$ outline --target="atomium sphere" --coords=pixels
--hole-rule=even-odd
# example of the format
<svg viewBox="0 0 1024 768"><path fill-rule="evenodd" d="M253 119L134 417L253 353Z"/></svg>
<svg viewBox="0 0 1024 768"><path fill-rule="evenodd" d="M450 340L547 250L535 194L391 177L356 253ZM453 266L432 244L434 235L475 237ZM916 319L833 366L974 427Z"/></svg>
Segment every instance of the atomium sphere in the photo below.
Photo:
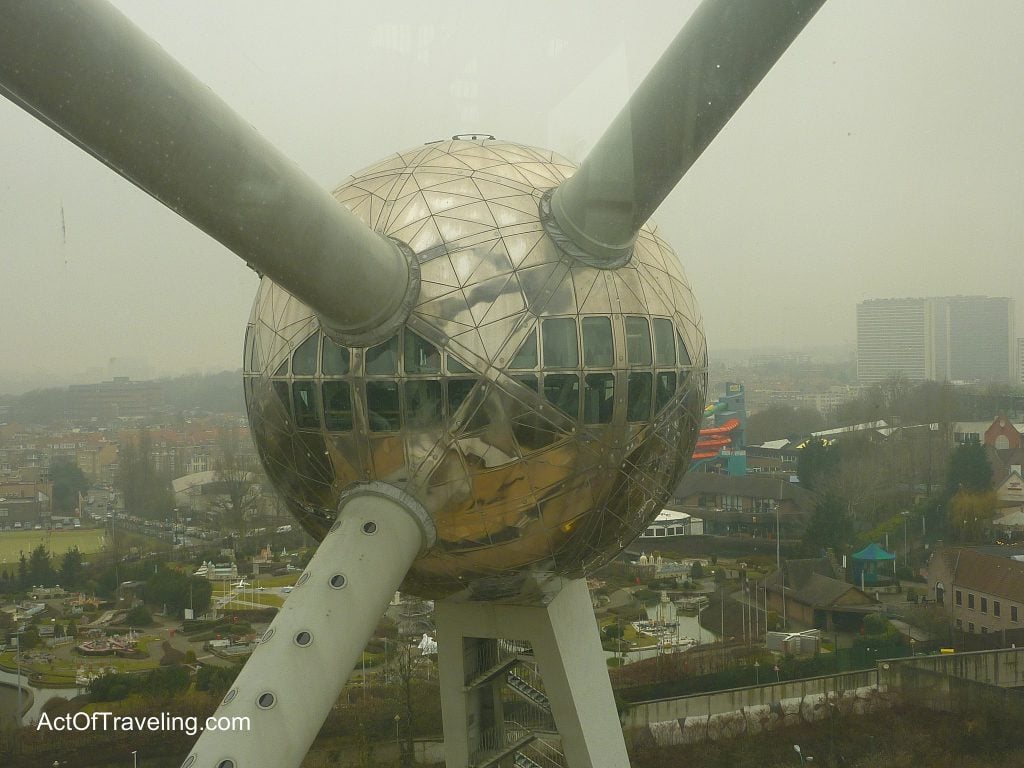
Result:
<svg viewBox="0 0 1024 768"><path fill-rule="evenodd" d="M334 191L334 196L374 230L409 246L419 271L420 291L408 320L398 334L366 346L342 346L324 335L312 310L265 277L261 282L246 335L244 359L246 401L256 446L268 475L304 529L320 540L332 525L341 493L360 482L386 481L416 498L431 515L437 530L437 544L415 562L401 588L424 597L439 597L473 584L501 584L530 569L578 578L606 562L637 536L659 511L687 467L697 434L707 386L705 337L694 297L675 254L650 228L641 229L630 262L616 269L589 265L562 253L545 232L538 208L544 194L573 173L574 165L554 153L486 138L458 137L397 154L367 169Z"/></svg>

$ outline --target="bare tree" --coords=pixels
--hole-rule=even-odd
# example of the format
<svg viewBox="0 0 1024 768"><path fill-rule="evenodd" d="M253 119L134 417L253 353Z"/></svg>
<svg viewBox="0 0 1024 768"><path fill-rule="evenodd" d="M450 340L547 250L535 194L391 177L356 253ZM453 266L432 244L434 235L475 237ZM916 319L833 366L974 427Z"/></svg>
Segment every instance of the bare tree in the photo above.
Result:
<svg viewBox="0 0 1024 768"><path fill-rule="evenodd" d="M244 536L247 530L249 521L253 518L259 506L260 490L255 464L250 454L242 451L238 429L234 427L224 427L219 431L217 440L218 456L215 462L216 481L220 492L220 500L217 504L221 514L222 522L236 531L240 536Z"/></svg>

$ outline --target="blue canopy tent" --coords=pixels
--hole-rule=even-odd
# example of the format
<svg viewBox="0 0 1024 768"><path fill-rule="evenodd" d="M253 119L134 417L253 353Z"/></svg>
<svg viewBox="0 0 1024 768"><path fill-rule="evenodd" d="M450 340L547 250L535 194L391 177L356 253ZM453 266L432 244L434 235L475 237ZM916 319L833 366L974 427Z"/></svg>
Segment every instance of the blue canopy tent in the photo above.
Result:
<svg viewBox="0 0 1024 768"><path fill-rule="evenodd" d="M862 589L872 586L879 586L891 584L895 581L895 567L896 555L888 552L874 542L852 556L852 574L854 583L860 585Z"/></svg>

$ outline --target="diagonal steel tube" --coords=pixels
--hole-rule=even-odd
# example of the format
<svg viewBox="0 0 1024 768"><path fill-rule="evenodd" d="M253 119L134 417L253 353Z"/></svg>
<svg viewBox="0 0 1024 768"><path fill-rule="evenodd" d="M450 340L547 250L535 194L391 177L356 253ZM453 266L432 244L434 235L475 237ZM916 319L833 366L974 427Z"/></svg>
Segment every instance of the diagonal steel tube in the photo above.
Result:
<svg viewBox="0 0 1024 768"><path fill-rule="evenodd" d="M611 266L627 258L638 231L821 6L825 0L704 0L571 178L562 183L551 196L545 222L553 238L578 256Z"/></svg>
<svg viewBox="0 0 1024 768"><path fill-rule="evenodd" d="M406 256L397 244L375 233L266 141L255 130L112 6L101 0L63 0L59 2L11 0L0 5L0 92L30 113L218 241L314 309L329 329L341 335L358 336L403 320L412 278Z"/></svg>

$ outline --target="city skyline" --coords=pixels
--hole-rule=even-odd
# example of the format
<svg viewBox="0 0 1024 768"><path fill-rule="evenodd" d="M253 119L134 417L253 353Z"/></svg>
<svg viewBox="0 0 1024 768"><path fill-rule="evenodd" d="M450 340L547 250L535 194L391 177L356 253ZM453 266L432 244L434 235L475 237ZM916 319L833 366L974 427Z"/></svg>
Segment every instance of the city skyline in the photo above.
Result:
<svg viewBox="0 0 1024 768"><path fill-rule="evenodd" d="M677 248L702 306L710 349L854 345L856 303L874 297L999 293L997 286L1015 286L1024 233L1015 211L1022 194L1024 153L1014 129L1024 115L1024 97L1011 79L1024 63L1018 41L1024 22L1009 1L967 8L955 3L864 4L830 1L652 219ZM269 6L188 4L171 8L158 3L124 0L118 6L327 189L386 154L466 130L483 130L580 158L697 3L659 3L637 19L610 3L577 3L551 11L547 32L538 35L529 13L496 22L485 13L446 17L408 3L360 11L310 1L288 16ZM7 378L24 371L36 381L61 381L114 359L145 358L153 374L237 368L257 279L236 258L5 101L0 112L8 140L0 150L0 215L9 227L2 253L6 288L0 319L11 331L0 344ZM440 92L426 88L426 80L450 84ZM1024 298L1017 288L1018 330ZM371 61L372 77L356 76Z"/></svg>

